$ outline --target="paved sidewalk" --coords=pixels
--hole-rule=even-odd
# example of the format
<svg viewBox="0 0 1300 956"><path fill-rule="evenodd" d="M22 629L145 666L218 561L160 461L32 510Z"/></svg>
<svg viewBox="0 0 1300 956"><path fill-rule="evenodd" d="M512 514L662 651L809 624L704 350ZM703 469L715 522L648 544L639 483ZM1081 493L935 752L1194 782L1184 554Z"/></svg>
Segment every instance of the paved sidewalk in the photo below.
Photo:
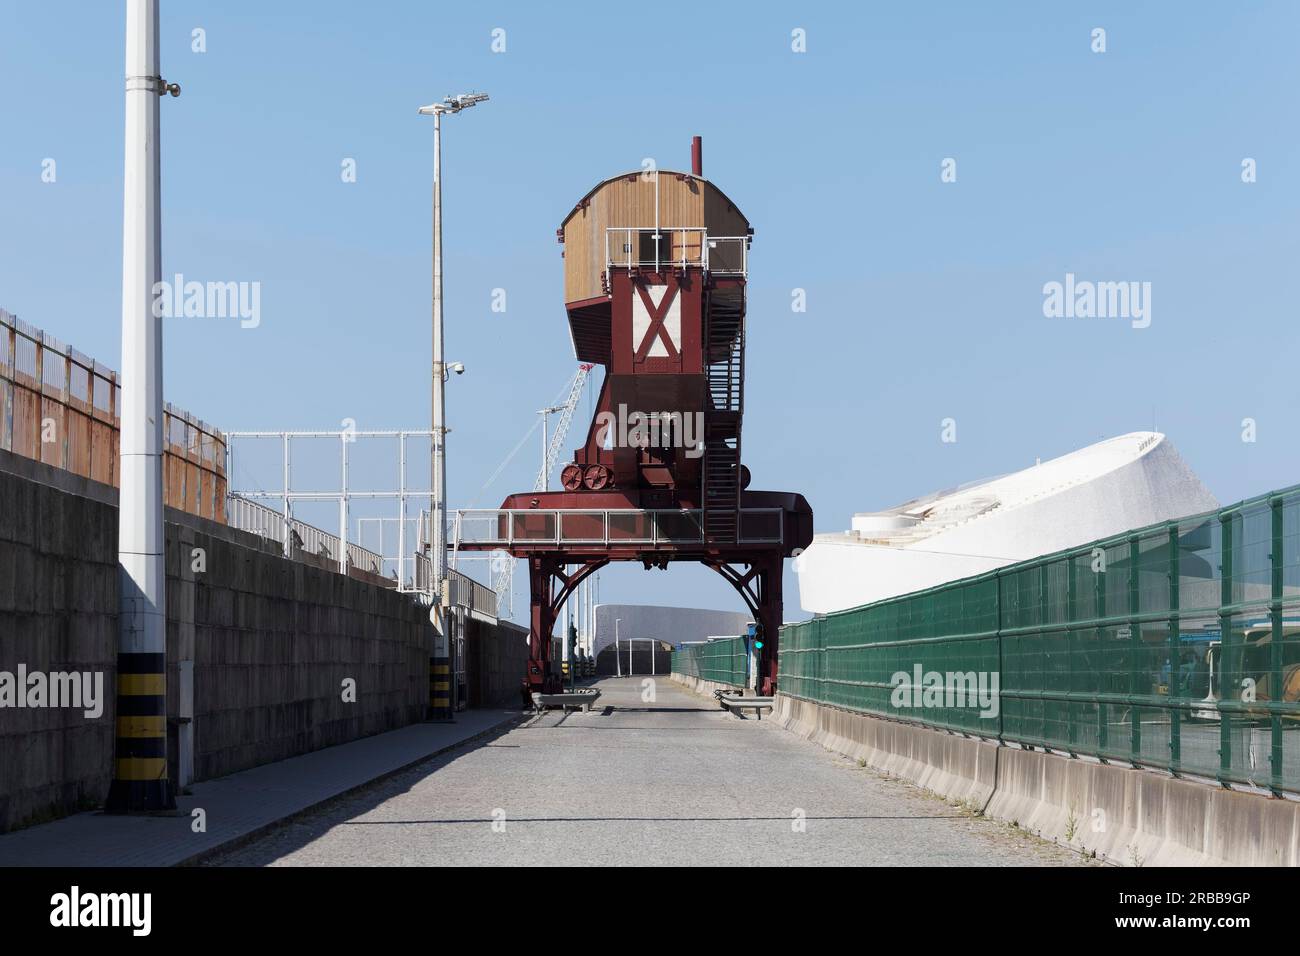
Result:
<svg viewBox="0 0 1300 956"><path fill-rule="evenodd" d="M458 713L454 723L421 723L193 785L193 795L177 797L178 813L174 816L112 816L97 812L84 813L0 836L0 866L172 866L192 862L220 848L249 839L277 823L387 775L411 766L521 719L520 711L484 710ZM206 832L194 833L192 811L198 807L206 811Z"/></svg>

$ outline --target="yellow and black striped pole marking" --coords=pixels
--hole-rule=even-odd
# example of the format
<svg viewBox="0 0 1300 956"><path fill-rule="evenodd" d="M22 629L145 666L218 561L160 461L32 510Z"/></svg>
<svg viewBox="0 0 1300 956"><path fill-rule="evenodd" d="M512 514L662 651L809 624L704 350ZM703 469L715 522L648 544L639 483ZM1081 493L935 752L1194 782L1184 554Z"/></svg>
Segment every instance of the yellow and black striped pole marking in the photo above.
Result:
<svg viewBox="0 0 1300 956"><path fill-rule="evenodd" d="M449 721L453 719L450 687L451 677L450 658L430 657L429 713L429 719L436 721L444 720Z"/></svg>
<svg viewBox="0 0 1300 956"><path fill-rule="evenodd" d="M109 813L164 810L174 806L167 769L165 653L124 653L118 654L115 772L106 804Z"/></svg>

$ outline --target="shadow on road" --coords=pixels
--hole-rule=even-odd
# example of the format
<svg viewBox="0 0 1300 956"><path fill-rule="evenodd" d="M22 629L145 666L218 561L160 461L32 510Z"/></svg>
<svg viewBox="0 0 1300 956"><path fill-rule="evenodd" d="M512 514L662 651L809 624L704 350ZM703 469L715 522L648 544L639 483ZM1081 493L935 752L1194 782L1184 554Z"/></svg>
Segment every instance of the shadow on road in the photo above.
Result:
<svg viewBox="0 0 1300 956"><path fill-rule="evenodd" d="M266 866L308 845L333 827L372 810L384 802L410 790L431 774L480 749L518 749L519 746L493 743L520 726L520 721L510 721L449 751L402 770L386 775L252 834L236 843L228 845L197 863L202 866Z"/></svg>

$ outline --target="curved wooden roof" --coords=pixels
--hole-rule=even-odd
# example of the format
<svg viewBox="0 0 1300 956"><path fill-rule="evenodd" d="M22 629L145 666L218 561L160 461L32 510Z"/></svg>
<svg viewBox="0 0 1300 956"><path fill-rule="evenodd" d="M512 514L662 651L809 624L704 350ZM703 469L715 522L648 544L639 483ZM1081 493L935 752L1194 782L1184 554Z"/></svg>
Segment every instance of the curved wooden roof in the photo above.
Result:
<svg viewBox="0 0 1300 956"><path fill-rule="evenodd" d="M701 238L697 230L705 230L709 237L746 237L752 233L747 219L719 188L704 178L672 170L657 170L657 176L636 170L606 179L589 191L572 209L556 232L565 249L565 303L583 302L606 294L602 280L607 264L609 230L651 230L655 227L684 231L672 235L667 258L683 255L683 249L693 246L698 257Z"/></svg>
<svg viewBox="0 0 1300 956"><path fill-rule="evenodd" d="M621 181L646 175L646 171L638 169L625 172L605 179L588 191L573 207L561 223L559 229L563 230L576 213L588 206L595 195L608 185ZM675 181L689 180L703 185L713 192L749 226L748 220L731 199L718 187L710 181L692 174L675 170L662 169L658 170L661 179L672 176Z"/></svg>

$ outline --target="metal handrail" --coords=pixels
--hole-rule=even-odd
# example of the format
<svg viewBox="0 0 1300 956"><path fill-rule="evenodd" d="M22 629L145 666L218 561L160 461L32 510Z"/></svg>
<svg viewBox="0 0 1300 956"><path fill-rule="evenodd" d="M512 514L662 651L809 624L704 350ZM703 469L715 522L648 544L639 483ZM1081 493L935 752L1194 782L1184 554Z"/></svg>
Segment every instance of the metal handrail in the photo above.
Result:
<svg viewBox="0 0 1300 956"><path fill-rule="evenodd" d="M497 595L493 589L452 568L446 568L446 574L449 604L453 607L466 608L483 616L497 620ZM418 552L414 555L415 581L417 590L428 594L431 588L432 562L427 554Z"/></svg>
<svg viewBox="0 0 1300 956"><path fill-rule="evenodd" d="M642 269L658 271L665 266L683 269L694 266L717 275L747 275L748 236L710 236L704 227L649 227L606 227L606 274L617 268L629 270ZM656 244L655 258L641 258L639 249L640 243L633 240L643 235L661 236L661 242ZM739 251L739 264L717 260L712 251L726 248L736 245ZM622 237L622 250L618 256L613 255L611 240L617 235ZM671 253L674 236L681 236L678 245L681 254L675 257ZM668 238L668 252L663 254L662 238ZM686 240L691 234L699 237L694 245Z"/></svg>
<svg viewBox="0 0 1300 956"><path fill-rule="evenodd" d="M509 547L517 544L538 545L573 545L592 544L606 546L623 544L670 545L704 543L703 509L462 509L457 512L460 531L459 544L486 545ZM784 511L780 508L738 509L738 527L742 530L745 516L777 516L776 532L772 534L739 534L739 543L773 543L782 541ZM476 534L476 522L482 522L492 533ZM577 527L565 530L566 521L576 523Z"/></svg>
<svg viewBox="0 0 1300 956"><path fill-rule="evenodd" d="M286 539L284 514L237 494L227 496L226 507L227 523L232 527L257 534L284 544ZM288 523L301 542L300 550L337 561L339 556L339 537L294 518ZM351 567L382 574L383 556L354 543L348 543L348 563Z"/></svg>
<svg viewBox="0 0 1300 956"><path fill-rule="evenodd" d="M0 404L0 448L105 484L117 486L121 477L116 435L120 426L121 385L116 372L0 308L0 390L11 390L13 401ZM225 443L220 431L187 412L168 403L163 408L164 501L168 506L220 522L224 520L226 490ZM54 441L46 437L46 422L52 418L57 425Z"/></svg>

